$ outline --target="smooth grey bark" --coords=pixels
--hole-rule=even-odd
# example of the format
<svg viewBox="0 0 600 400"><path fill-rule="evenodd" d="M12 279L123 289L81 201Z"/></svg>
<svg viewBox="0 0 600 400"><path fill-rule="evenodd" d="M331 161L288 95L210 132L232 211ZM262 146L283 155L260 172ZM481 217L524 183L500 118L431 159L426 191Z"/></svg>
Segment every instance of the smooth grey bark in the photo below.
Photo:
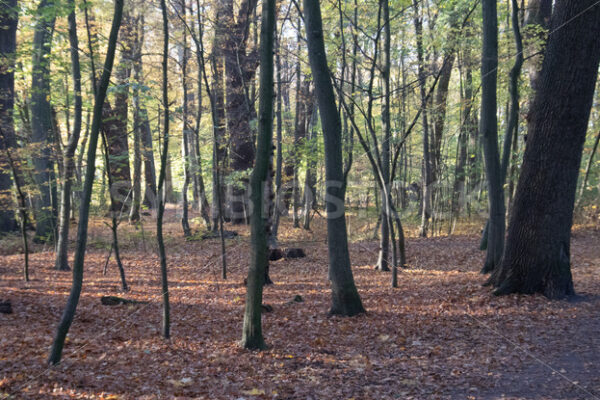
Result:
<svg viewBox="0 0 600 400"><path fill-rule="evenodd" d="M264 0L262 10L261 38L260 47L260 58L259 123L257 148L255 165L251 177L251 198L253 210L250 216L251 222L251 261L248 273L246 299L242 339L241 343L243 347L250 349L264 349L266 346L263 338L261 318L262 310L262 294L266 270L268 263L268 233L265 219L269 218L269 211L264 209L264 205L270 203L269 199L264 197L269 185L264 185L267 181L271 163L273 123L273 75L274 71L273 60L274 36L276 24L276 15L275 0Z"/></svg>
<svg viewBox="0 0 600 400"><path fill-rule="evenodd" d="M506 246L501 266L494 273L489 281L497 288L495 294L524 293L541 293L552 299L575 295L571 271L570 242L577 182L600 61L600 44L597 34L600 29L600 4L595 0L561 0L556 2L556 8L552 18L553 33L549 38L536 93L532 107L533 112L528 128L528 139L510 221ZM578 22L570 24L576 17Z"/></svg>
<svg viewBox="0 0 600 400"><path fill-rule="evenodd" d="M354 282L349 255L344 202L345 198L341 135L341 121L335 102L335 96L329 72L325 50L320 5L317 0L303 0L304 7L309 58L315 84L315 91L320 111L325 148L327 231L329 256L329 277L332 288L332 304L329 313L345 316L357 315L365 312L363 305Z"/></svg>
<svg viewBox="0 0 600 400"><path fill-rule="evenodd" d="M50 58L53 32L56 19L56 13L54 1L50 0L41 0L36 11L37 15L33 42L32 81L30 99L31 133L31 141L35 151L32 158L35 169L34 179L40 193L35 198L36 233L33 241L53 241L55 233L57 208L57 195L55 173L55 166L53 160L54 139L51 107L49 102L50 88Z"/></svg>
<svg viewBox="0 0 600 400"><path fill-rule="evenodd" d="M71 205L71 194L75 168L75 152L78 145L82 124L82 118L81 73L79 55L79 44L77 34L77 25L74 0L69 0L69 7L72 9L68 17L71 64L72 64L71 70L73 82L74 98L74 116L73 127L68 140L63 156L63 165L64 167L62 179L63 183L61 193L58 232L57 250L55 264L55 269L65 271L70 269L68 265L68 246Z"/></svg>
<svg viewBox="0 0 600 400"><path fill-rule="evenodd" d="M77 244L73 266L73 281L69 297L56 332L49 358L47 363L55 365L60 362L66 337L74 317L81 292L83 277L83 268L87 239L87 232L92 189L95 178L95 169L96 153L101 122L103 105L109 83L113 65L117 39L122 17L123 0L115 0L114 13L109 39L107 52L103 70L95 98L94 111L88 149L86 172L83 196L80 208L77 238Z"/></svg>

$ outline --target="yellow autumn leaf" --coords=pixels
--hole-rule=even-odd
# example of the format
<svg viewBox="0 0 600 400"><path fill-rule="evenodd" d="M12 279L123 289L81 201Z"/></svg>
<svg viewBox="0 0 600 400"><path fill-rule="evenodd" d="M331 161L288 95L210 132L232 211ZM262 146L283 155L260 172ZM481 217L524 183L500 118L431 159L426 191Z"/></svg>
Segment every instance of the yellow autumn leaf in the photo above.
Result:
<svg viewBox="0 0 600 400"><path fill-rule="evenodd" d="M252 388L254 389L248 390L242 392L247 395L252 396L264 395L265 393L265 391L261 389L256 388Z"/></svg>

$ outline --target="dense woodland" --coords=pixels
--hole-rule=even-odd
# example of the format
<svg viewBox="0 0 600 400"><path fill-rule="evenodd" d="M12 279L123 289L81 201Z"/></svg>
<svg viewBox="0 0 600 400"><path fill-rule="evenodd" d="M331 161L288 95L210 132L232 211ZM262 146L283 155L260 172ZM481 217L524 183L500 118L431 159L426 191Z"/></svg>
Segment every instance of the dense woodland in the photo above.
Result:
<svg viewBox="0 0 600 400"><path fill-rule="evenodd" d="M600 93L597 82L600 59L600 3L596 0L154 0L0 0L0 347L0 398L418 398L600 398L598 329L600 193Z"/></svg>

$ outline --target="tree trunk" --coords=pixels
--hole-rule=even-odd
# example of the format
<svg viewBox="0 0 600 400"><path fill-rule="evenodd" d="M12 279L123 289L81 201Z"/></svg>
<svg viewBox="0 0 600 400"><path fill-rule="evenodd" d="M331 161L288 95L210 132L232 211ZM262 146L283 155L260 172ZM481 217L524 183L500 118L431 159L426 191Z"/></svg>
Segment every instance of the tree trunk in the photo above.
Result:
<svg viewBox="0 0 600 400"><path fill-rule="evenodd" d="M496 294L521 293L542 293L549 298L560 298L574 294L570 260L570 238L577 181L600 60L600 43L596 34L600 29L600 5L594 0L562 0L557 2L552 20L553 34L549 39L539 79L539 86L532 107L533 112L528 128L529 134L509 227L506 247L501 265L493 275L491 281L497 289Z"/></svg>
<svg viewBox="0 0 600 400"><path fill-rule="evenodd" d="M43 242L54 240L56 221L57 193L53 155L54 141L51 106L49 101L50 93L50 57L52 42L52 36L56 19L55 3L51 0L41 0L37 9L37 20L35 28L33 44L32 80L30 104L31 126L32 135L31 141L35 148L32 157L35 170L34 178L40 193L35 199L36 221L36 232L34 240Z"/></svg>
<svg viewBox="0 0 600 400"><path fill-rule="evenodd" d="M216 9L215 34L212 49L211 59L212 69L212 78L213 82L212 87L213 104L212 108L214 129L213 130L214 137L213 144L213 186L211 214L212 220L212 230L217 231L223 217L222 213L224 193L224 188L219 184L220 178L225 172L225 163L227 155L226 132L225 101L225 97L223 85L224 73L223 55L224 51L224 39L227 28L225 24L222 6L219 2Z"/></svg>
<svg viewBox="0 0 600 400"><path fill-rule="evenodd" d="M142 147L142 154L144 166L144 179L145 185L143 205L151 209L156 209L157 203L156 172L153 147L152 133L149 122L147 109L141 106L139 111L140 123L140 136Z"/></svg>
<svg viewBox="0 0 600 400"><path fill-rule="evenodd" d="M417 44L418 75L422 107L423 151L423 160L422 175L423 191L422 202L420 236L427 237L431 215L432 185L433 181L432 166L430 150L428 121L426 107L427 101L426 86L426 80L423 50L423 38L422 17L420 14L420 8L417 0L413 0L414 14L414 21Z"/></svg>
<svg viewBox="0 0 600 400"><path fill-rule="evenodd" d="M259 130L256 161L251 179L251 197L253 209L251 216L251 238L252 246L250 267L248 273L248 279L242 339L242 346L249 349L264 349L266 346L263 339L261 319L262 309L262 290L264 282L264 276L268 263L268 238L269 234L266 229L265 221L270 215L269 211L264 209L264 205L272 202L265 195L269 185L265 185L270 171L270 163L272 152L273 111L273 59L274 37L276 22L275 0L267 0L263 2L260 51L261 65L260 73L259 116Z"/></svg>
<svg viewBox="0 0 600 400"><path fill-rule="evenodd" d="M17 0L7 0L0 11L0 127L3 133L0 137L0 149L15 149L17 145L14 130L13 112L14 104L14 54L16 50L16 34L18 22ZM17 227L14 209L15 205L12 199L12 182L8 159L6 159L4 150L0 155L0 233L14 231Z"/></svg>
<svg viewBox="0 0 600 400"><path fill-rule="evenodd" d="M341 123L335 102L335 96L329 73L324 44L320 5L317 0L304 0L304 6L309 58L315 84L315 90L320 110L321 121L324 137L325 152L326 186L327 231L329 256L329 277L332 287L332 303L330 314L352 316L365 312L353 278L349 256L344 202L345 198L343 181L344 177L343 168L341 134Z"/></svg>
<svg viewBox="0 0 600 400"><path fill-rule="evenodd" d="M128 123L129 78L131 74L133 61L135 57L135 22L128 12L124 12L120 40L122 47L120 59L115 74L115 78L119 86L115 92L113 108L107 101L105 104L103 124L103 131L108 143L110 170L112 175L110 191L114 200L112 212L118 213L122 210L129 212L132 185L129 158L128 131Z"/></svg>
<svg viewBox="0 0 600 400"><path fill-rule="evenodd" d="M257 5L257 0L243 0L240 5L237 18L234 18L234 0L220 0L220 6L223 10L224 23L226 28L223 51L225 65L227 129L231 148L231 171L243 174L252 168L255 156L254 137L250 124L251 120L255 118L255 112L251 106L248 91L257 66L254 54L247 54L247 38L252 14ZM232 190L233 196L230 200L230 219L235 224L248 223L248 212L246 187L248 183L247 178L243 177L239 181L234 183Z"/></svg>
<svg viewBox="0 0 600 400"><path fill-rule="evenodd" d="M593 161L597 150L600 143L600 131L596 134L596 138L593 145L591 153L586 166L584 176L579 193L577 205L581 203L587 184L590 172L593 165Z"/></svg>
<svg viewBox="0 0 600 400"><path fill-rule="evenodd" d="M203 40L202 35L202 27L198 27L198 37L193 36L196 46L196 53L198 69L197 82L197 103L196 122L194 134L194 147L192 151L192 155L193 163L195 167L194 172L194 183L196 187L197 195L198 208L206 226L210 228L210 218L208 201L206 195L206 190L202 170L202 159L200 149L200 128L202 117L202 90L203 74L205 67L204 58L200 53L202 49L201 40ZM201 25L201 11L198 9L199 23Z"/></svg>
<svg viewBox="0 0 600 400"><path fill-rule="evenodd" d="M504 196L502 175L498 145L497 106L496 90L497 86L498 48L497 0L482 0L483 26L483 44L481 74L482 83L481 118L480 124L481 130L481 138L483 145L488 186L489 217L487 229L487 251L485 263L482 272L487 273L493 270L499 265L504 246L505 224L505 213Z"/></svg>
<svg viewBox="0 0 600 400"><path fill-rule="evenodd" d="M391 46L391 35L389 9L388 0L382 0L383 21L384 39L382 58L381 76L383 83L383 101L381 113L382 117L383 140L381 146L381 171L383 183L386 187L385 193L391 191L390 178L390 144L391 138L390 97L390 80L391 60L390 56ZM390 198L383 193L382 194L380 249L376 268L380 271L389 271L389 260L390 232L393 227L390 223L391 211L389 202ZM392 268L397 267L394 264Z"/></svg>
<svg viewBox="0 0 600 400"><path fill-rule="evenodd" d="M181 143L184 169L184 180L182 190L182 214L181 221L184 237L191 237L191 231L189 223L188 212L189 207L188 196L189 185L192 178L191 166L192 138L191 124L189 122L189 114L188 75L188 60L189 60L187 36L187 26L183 26L182 38L182 43L180 47L180 57L179 61L181 69L181 74L183 94L182 115L183 126L182 139ZM181 17L185 22L186 14L186 0L181 0L177 5Z"/></svg>
<svg viewBox="0 0 600 400"><path fill-rule="evenodd" d="M281 200L282 176L283 157L282 150L283 119L282 112L282 92L283 88L282 79L281 44L277 34L278 30L276 28L275 43L275 49L277 80L276 86L277 90L276 95L276 151L275 174L275 195L272 218L272 227L269 240L269 246L272 248L277 248L278 240L277 241L281 213L280 204Z"/></svg>
<svg viewBox="0 0 600 400"><path fill-rule="evenodd" d="M526 42L527 58L527 68L529 75L530 84L533 94L538 88L538 78L544 56L545 47L547 38L547 31L549 27L552 13L552 0L529 0L526 9L525 23L524 30Z"/></svg>
<svg viewBox="0 0 600 400"><path fill-rule="evenodd" d="M79 140L82 122L82 115L81 76L79 56L79 45L77 35L77 26L74 0L70 0L69 5L72 9L68 17L70 50L71 55L73 87L75 99L74 102L74 122L63 157L64 170L62 179L63 183L61 194L60 212L59 217L57 252L55 264L55 268L59 270L69 270L68 261L68 248L70 217L72 182L75 169L75 153Z"/></svg>
<svg viewBox="0 0 600 400"><path fill-rule="evenodd" d="M156 235L160 261L161 270L162 310L162 334L165 339L170 339L170 309L166 253L163 236L163 219L166 195L166 181L168 157L169 131L170 118L169 113L168 78L169 38L169 26L167 8L165 0L161 0L160 3L162 13L163 33L162 76L162 100L164 111L163 144L162 148L161 161L158 183L158 208L156 226Z"/></svg>
<svg viewBox="0 0 600 400"><path fill-rule="evenodd" d="M82 287L83 273L83 267L86 247L89 212L92 190L95 179L95 167L96 153L101 122L103 105L109 83L113 65L117 39L122 16L123 0L115 0L114 14L105 63L95 98L94 107L94 113L90 135L88 151L88 156L82 202L80 208L80 217L77 235L77 244L73 266L73 281L69 297L56 332L49 358L49 364L59 364L65 340L75 314Z"/></svg>
<svg viewBox="0 0 600 400"><path fill-rule="evenodd" d="M142 201L141 185L142 163L142 143L141 139L142 133L141 129L142 125L141 116L141 92L140 88L142 79L142 45L144 40L143 25L143 14L135 20L134 47L132 67L133 71L134 86L132 102L134 115L133 120L133 151L134 155L133 168L133 176L131 202L131 208L129 214L129 222L134 223L140 221L140 209Z"/></svg>

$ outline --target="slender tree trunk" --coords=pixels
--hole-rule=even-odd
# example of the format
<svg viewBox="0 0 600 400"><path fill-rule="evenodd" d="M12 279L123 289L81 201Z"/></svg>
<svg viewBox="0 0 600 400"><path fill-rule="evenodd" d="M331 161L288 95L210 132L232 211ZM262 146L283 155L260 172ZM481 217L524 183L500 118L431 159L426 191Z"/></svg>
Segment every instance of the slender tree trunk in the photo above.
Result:
<svg viewBox="0 0 600 400"><path fill-rule="evenodd" d="M482 78L482 88L481 119L480 123L488 185L489 218L487 228L487 251L485 263L482 272L491 272L499 264L504 246L505 224L505 211L502 173L498 146L497 107L496 91L497 83L498 51L497 7L496 0L482 0L483 24L483 48L481 74Z"/></svg>
<svg viewBox="0 0 600 400"><path fill-rule="evenodd" d="M144 166L144 177L145 185L143 205L151 209L156 209L158 201L157 197L156 178L156 172L153 147L152 133L149 122L147 108L141 107L139 112L140 118L140 136L142 148L142 155Z"/></svg>
<svg viewBox="0 0 600 400"><path fill-rule="evenodd" d="M34 178L40 192L36 199L36 233L34 241L53 241L56 227L57 199L56 183L53 156L54 141L51 106L49 101L50 93L50 57L54 27L57 13L54 2L50 0L41 0L37 9L37 15L33 43L32 80L30 104L31 126L32 135L31 140L35 152L32 157L35 170Z"/></svg>
<svg viewBox="0 0 600 400"><path fill-rule="evenodd" d="M59 270L69 270L68 261L68 249L71 201L71 194L75 168L75 153L79 140L82 122L82 115L81 76L79 56L79 46L77 34L77 26L74 0L69 0L69 5L72 9L68 17L70 50L71 55L73 87L75 99L74 100L74 120L73 129L70 135L63 157L64 170L62 179L63 183L61 194L61 198L59 218L57 251L55 264L55 268Z"/></svg>
<svg viewBox="0 0 600 400"><path fill-rule="evenodd" d="M432 186L433 180L429 138L429 127L427 114L427 110L423 109L422 113L423 145L423 154L422 179L423 187L420 236L427 237L428 233L431 215ZM420 13L419 1L413 0L415 32L417 43L418 76L420 89L421 101L424 108L427 103L426 84L426 80L424 59L422 17Z"/></svg>
<svg viewBox="0 0 600 400"><path fill-rule="evenodd" d="M102 110L112 70L119 28L121 23L123 6L123 0L115 0L114 13L105 63L95 98L94 110L88 150L88 158L82 202L80 208L80 217L77 235L77 244L73 266L73 281L69 297L56 332L49 358L49 364L56 364L60 362L62 352L66 337L74 317L81 292L83 276L83 268L87 239L88 218L93 184L95 180L95 162L98 139L102 117Z"/></svg>
<svg viewBox="0 0 600 400"><path fill-rule="evenodd" d="M383 135L383 140L381 146L381 172L386 193L391 189L390 180L390 144L391 138L390 97L391 96L390 85L390 81L391 59L390 55L391 47L391 35L389 9L388 0L381 0L380 3L382 5L384 37L381 74L383 82L382 125ZM391 211L389 201L391 199L382 192L381 225L380 247L377 265L376 268L381 271L389 271L389 259L390 233L393 227L390 223L390 219ZM391 265L395 272L396 265ZM393 246L395 252L395 244Z"/></svg>
<svg viewBox="0 0 600 400"><path fill-rule="evenodd" d="M332 83L329 74L324 43L320 5L317 0L303 0L304 7L310 64L315 84L315 90L319 106L324 137L325 150L326 184L327 232L329 255L329 277L332 287L332 305L329 313L347 316L360 314L365 312L359 295L355 285L349 256L344 202L345 198L343 179L344 179L343 168L341 134L341 123L335 102L335 96Z"/></svg>
<svg viewBox="0 0 600 400"><path fill-rule="evenodd" d="M134 48L132 65L133 71L133 77L135 84L133 92L132 104L134 113L133 120L133 153L134 157L133 164L133 171L132 194L131 208L129 214L129 223L139 222L140 218L140 209L142 201L142 187L141 182L142 176L142 148L141 138L142 134L141 129L142 124L141 119L141 93L140 88L142 77L142 54L143 32L143 20L141 15L135 19ZM139 22L142 18L142 23Z"/></svg>
<svg viewBox="0 0 600 400"><path fill-rule="evenodd" d="M279 38L278 31L276 28L275 47L275 51L277 78L276 86L277 90L276 95L276 144L275 189L275 197L272 217L273 221L269 242L270 248L277 248L278 244L277 240L279 227L281 209L280 205L281 201L283 155L282 150L283 119L282 114L282 92L283 88L282 79L281 44Z"/></svg>
<svg viewBox="0 0 600 400"><path fill-rule="evenodd" d="M200 149L200 128L202 117L202 92L203 72L205 68L204 59L200 52L202 51L201 38L202 27L198 28L198 37L193 36L196 46L197 63L198 67L197 86L197 106L196 123L194 135L195 135L193 154L193 162L195 166L194 176L198 194L198 208L206 226L210 228L210 221L209 206L206 194L206 190L202 170L202 159ZM202 24L200 8L198 11L199 24Z"/></svg>
<svg viewBox="0 0 600 400"><path fill-rule="evenodd" d="M225 43L223 43L227 28L225 24L222 7L217 5L215 35L212 50L211 58L213 87L211 91L212 93L214 105L213 111L215 120L213 122L214 126L213 155L213 188L211 213L212 221L212 230L215 231L219 230L220 222L223 217L222 213L224 193L224 188L219 184L220 178L224 173L227 154L227 146L225 137L226 133L225 98L223 83L224 77L224 70L223 55Z"/></svg>
<svg viewBox="0 0 600 400"><path fill-rule="evenodd" d="M316 204L316 167L317 161L314 157L314 154L317 154L317 138L315 130L315 126L318 121L318 108L315 107L312 113L310 128L308 132L308 149L310 156L307 162L305 177L304 192L304 214L303 229L310 230L311 212L315 210Z"/></svg>
<svg viewBox="0 0 600 400"><path fill-rule="evenodd" d="M169 137L169 117L168 74L169 44L169 27L167 6L165 0L161 0L160 5L162 13L163 33L162 76L162 99L164 111L163 144L162 149L160 170L158 184L158 202L157 225L157 241L159 252L161 271L161 285L163 306L162 319L162 336L167 339L170 338L170 310L167 267L167 260L162 228L166 194L165 188L167 169Z"/></svg>
<svg viewBox="0 0 600 400"><path fill-rule="evenodd" d="M251 237L252 247L250 267L248 273L248 279L242 341L242 346L249 349L262 349L266 347L262 333L261 315L262 311L262 290L264 282L264 276L268 263L268 234L265 224L265 218L269 218L269 211L264 209L264 204L270 204L269 199L264 197L267 188L265 184L267 180L270 168L269 167L272 151L273 111L273 53L276 15L275 0L267 0L263 2L260 49L261 53L259 119L259 132L257 148L256 161L251 179L251 197L253 208L251 216Z"/></svg>
<svg viewBox="0 0 600 400"><path fill-rule="evenodd" d="M501 266L492 275L491 282L497 289L495 294L522 293L542 293L549 298L560 298L574 294L570 256L570 238L577 181L600 60L600 43L596 34L600 29L600 5L594 0L559 0L552 18L553 34L549 39L539 79L539 86L532 107L533 112L528 129L529 135L509 226L507 241Z"/></svg>
<svg viewBox="0 0 600 400"><path fill-rule="evenodd" d="M189 107L188 88L188 59L189 61L187 38L187 29L185 25L183 28L183 39L180 51L180 56L181 74L183 94L182 115L183 124L182 141L182 152L184 167L184 180L182 190L182 214L181 221L184 237L191 237L191 231L189 223L188 212L189 207L188 196L189 185L192 177L191 168L191 133L188 111ZM179 11L183 20L185 21L186 15L186 7L185 0L181 0L178 5Z"/></svg>
<svg viewBox="0 0 600 400"><path fill-rule="evenodd" d="M587 184L590 172L593 165L593 160L600 143L600 131L596 134L596 138L594 142L591 153L586 166L584 176L579 193L577 204L579 205L581 203Z"/></svg>

